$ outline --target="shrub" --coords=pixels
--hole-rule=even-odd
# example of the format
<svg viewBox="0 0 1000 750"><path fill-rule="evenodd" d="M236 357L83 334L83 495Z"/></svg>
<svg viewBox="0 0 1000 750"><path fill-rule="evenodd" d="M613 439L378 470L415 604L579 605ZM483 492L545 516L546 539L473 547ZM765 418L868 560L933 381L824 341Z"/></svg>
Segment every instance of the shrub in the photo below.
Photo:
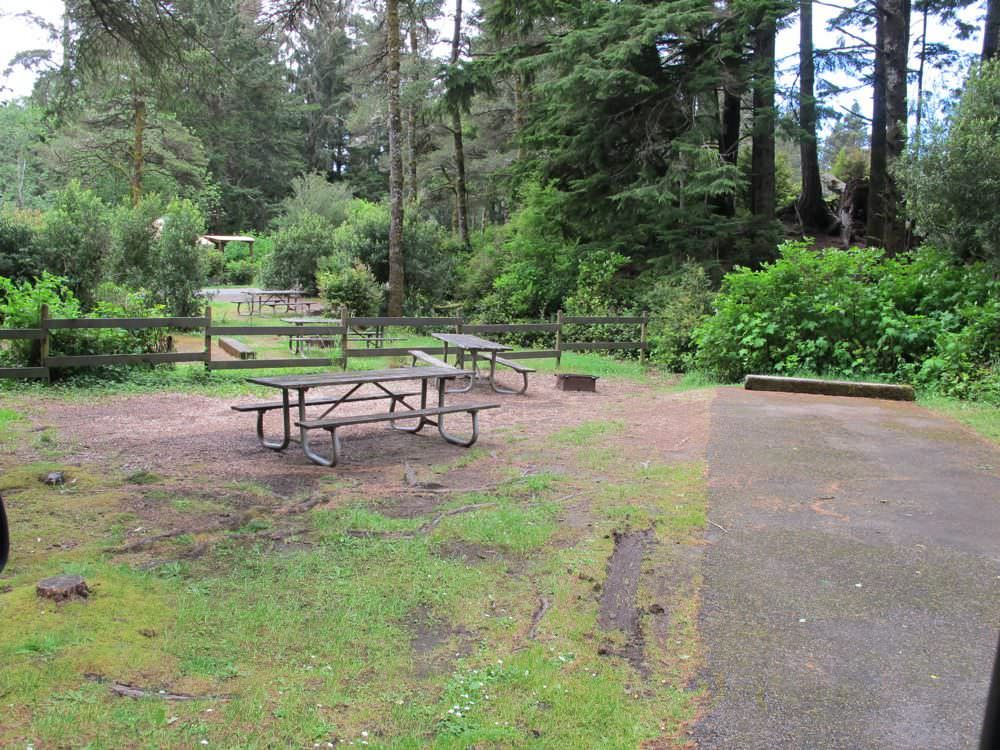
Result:
<svg viewBox="0 0 1000 750"><path fill-rule="evenodd" d="M869 157L867 152L855 146L846 146L841 148L836 157L832 166L832 172L835 177L845 182L854 179L863 179L868 176L869 164Z"/></svg>
<svg viewBox="0 0 1000 750"><path fill-rule="evenodd" d="M164 214L164 202L156 194L144 196L138 205L123 204L112 213L110 225L110 242L108 262L110 278L118 283L136 287L152 286L155 276L155 246L159 230L155 222Z"/></svg>
<svg viewBox="0 0 1000 750"><path fill-rule="evenodd" d="M41 273L41 260L38 256L34 247L35 233L33 229L26 224L17 222L7 217L0 217L0 275L11 280L21 281L33 278Z"/></svg>
<svg viewBox="0 0 1000 750"><path fill-rule="evenodd" d="M997 388L997 363L1000 358L1000 287L987 264L959 265L948 254L928 247L887 260L879 249L812 251L803 243L787 243L781 247L779 260L756 271L740 268L727 275L715 303L715 314L696 329L696 365L723 379L732 381L748 373L806 373L854 377L874 375L910 379L953 395L990 394Z"/></svg>
<svg viewBox="0 0 1000 750"><path fill-rule="evenodd" d="M995 200L1000 184L1000 61L983 62L972 70L952 116L949 131L937 128L924 136L919 153L912 152L899 162L896 172L907 198L907 211L914 220L917 228L931 242L955 252L959 257L1000 260L1000 214L996 210Z"/></svg>
<svg viewBox="0 0 1000 750"><path fill-rule="evenodd" d="M658 278L654 284L642 297L642 306L652 314L649 329L650 359L675 372L681 372L690 369L695 351L694 332L699 323L710 313L714 295L711 289L711 281L703 266L689 261L684 264L675 273Z"/></svg>
<svg viewBox="0 0 1000 750"><path fill-rule="evenodd" d="M296 177L292 182L292 194L281 202L282 214L274 222L275 227L282 228L294 225L308 215L320 216L333 227L338 226L346 220L352 197L349 187L343 183L331 183L322 174L312 173Z"/></svg>
<svg viewBox="0 0 1000 750"><path fill-rule="evenodd" d="M327 220L315 214L305 213L296 222L281 229L273 237L273 248L267 257L262 268L262 281L267 286L278 289L301 288L312 294L316 292L316 274L320 258L334 253L333 228Z"/></svg>
<svg viewBox="0 0 1000 750"><path fill-rule="evenodd" d="M105 205L93 192L81 188L78 182L72 180L65 189L56 195L53 207L44 214L41 230L38 237L39 255L46 270L65 279L69 287L84 306L89 306L95 289L102 275L104 257L109 241L109 228Z"/></svg>
<svg viewBox="0 0 1000 750"><path fill-rule="evenodd" d="M334 311L339 310L341 306L346 306L354 316L375 316L380 312L385 294L385 286L378 283L370 269L362 263L334 263L326 262L317 275L320 296L324 299L328 310Z"/></svg>
<svg viewBox="0 0 1000 750"><path fill-rule="evenodd" d="M422 218L411 211L405 215L403 237L404 270L406 282L406 308L411 313L425 310L447 298L453 289L455 262L460 250L456 242L435 222ZM333 253L342 257L356 258L369 267L377 280L385 283L388 279L388 244L389 212L387 206L356 199L350 206L347 220L333 233Z"/></svg>
<svg viewBox="0 0 1000 750"><path fill-rule="evenodd" d="M185 199L176 199L169 204L164 219L164 225L159 239L156 244L156 291L159 298L174 316L190 316L198 310L199 304L196 294L205 284L205 271L201 250L198 245L198 239L204 232L204 219L194 203Z"/></svg>
<svg viewBox="0 0 1000 750"><path fill-rule="evenodd" d="M532 185L527 189L523 207L512 217L507 229L508 235L497 260L497 267L503 269L493 281L491 292L484 297L478 308L480 315L486 319L509 320L545 317L555 313L577 284L577 244L566 239L561 229L561 203L559 194L554 188Z"/></svg>

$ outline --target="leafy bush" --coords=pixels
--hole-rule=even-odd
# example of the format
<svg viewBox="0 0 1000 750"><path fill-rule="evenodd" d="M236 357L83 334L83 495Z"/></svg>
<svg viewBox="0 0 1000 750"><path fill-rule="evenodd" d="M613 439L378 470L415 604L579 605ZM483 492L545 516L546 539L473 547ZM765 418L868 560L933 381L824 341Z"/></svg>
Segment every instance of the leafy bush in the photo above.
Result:
<svg viewBox="0 0 1000 750"><path fill-rule="evenodd" d="M997 362L1000 357L1000 284L985 263L962 267L948 254L929 247L890 259L877 249L812 251L804 243L792 242L781 246L779 260L756 271L740 268L727 275L715 303L715 314L696 329L696 366L726 380L734 380L748 373L810 373L857 377L874 375L910 379L953 395L990 394L997 384Z"/></svg>
<svg viewBox="0 0 1000 750"><path fill-rule="evenodd" d="M7 217L0 217L0 275L12 280L21 281L36 277L41 271L41 262L34 248L35 232L30 226L15 221Z"/></svg>
<svg viewBox="0 0 1000 750"><path fill-rule="evenodd" d="M48 305L50 318L74 318L83 317L80 303L64 280L44 271L36 281L16 282L0 276L0 325L5 328L36 328L39 324L42 305ZM118 329L59 330L50 333L50 346L53 354L77 355L88 354L131 353L165 350L167 341L166 329L149 329L130 331ZM96 289L93 308L88 317L155 317L163 315L163 308L153 303L149 292L131 290L105 282ZM14 340L7 349L0 349L0 361L16 366L39 365L40 350L39 342Z"/></svg>
<svg viewBox="0 0 1000 750"><path fill-rule="evenodd" d="M408 312L413 313L425 310L447 298L453 289L456 258L461 251L454 239L435 222L421 218L412 211L405 213L403 239L404 270L406 282L406 307ZM356 258L369 267L377 280L385 283L388 279L388 244L389 212L387 206L356 199L350 206L347 219L333 234L333 255Z"/></svg>
<svg viewBox="0 0 1000 750"><path fill-rule="evenodd" d="M292 194L281 202L282 214L274 221L274 225L280 228L292 226L296 224L308 215L320 216L333 227L340 226L347 218L352 196L349 187L343 183L331 183L322 174L312 173L296 177L292 182Z"/></svg>
<svg viewBox="0 0 1000 750"><path fill-rule="evenodd" d="M267 256L262 269L262 278L264 285L277 289L301 288L313 295L316 291L316 274L320 258L334 253L333 228L327 220L317 214L305 213L296 222L281 229L273 237L273 248Z"/></svg>
<svg viewBox="0 0 1000 750"><path fill-rule="evenodd" d="M324 299L327 309L334 311L345 305L355 316L374 316L380 312L385 294L385 286L378 283L370 269L360 262L351 263L344 259L330 257L321 262L321 269L317 275L320 296Z"/></svg>
<svg viewBox="0 0 1000 750"><path fill-rule="evenodd" d="M164 214L164 202L158 195L145 195L137 206L123 203L111 214L110 231L110 242L108 262L110 278L119 283L134 287L149 286L154 283L155 271L156 241L160 231L156 222Z"/></svg>
<svg viewBox="0 0 1000 750"><path fill-rule="evenodd" d="M106 207L96 194L80 187L79 182L71 181L65 189L56 195L53 207L44 214L41 230L38 237L39 255L46 270L67 280L68 286L86 308L92 300L94 291L103 274L105 253L109 242L109 229Z"/></svg>
<svg viewBox="0 0 1000 750"><path fill-rule="evenodd" d="M164 219L164 225L159 239L156 244L157 261L155 274L157 295L171 313L177 316L190 316L198 310L199 304L196 294L205 284L205 271L201 250L198 245L198 239L204 232L204 218L194 203L186 199L176 199L169 204Z"/></svg>
<svg viewBox="0 0 1000 750"><path fill-rule="evenodd" d="M854 179L863 179L868 176L869 166L869 157L867 152L855 146L848 147L846 146L841 148L836 157L832 166L832 175L845 182Z"/></svg>
<svg viewBox="0 0 1000 750"><path fill-rule="evenodd" d="M508 234L496 261L496 268L503 269L493 281L491 292L484 297L477 311L486 320L508 320L542 318L554 314L576 286L578 250L576 243L566 239L561 229L561 199L555 188L532 185L527 188L523 207L512 217L507 229Z"/></svg>
<svg viewBox="0 0 1000 750"><path fill-rule="evenodd" d="M924 136L919 153L912 152L898 164L896 172L907 198L907 211L915 221L917 229L931 242L954 252L963 258L982 258L1000 261L1000 219L995 200L1000 184L1000 61L990 61L973 68L951 120L950 129L937 128Z"/></svg>
<svg viewBox="0 0 1000 750"><path fill-rule="evenodd" d="M642 307L651 313L649 332L650 358L673 372L681 372L690 369L695 349L693 335L697 326L710 312L714 295L711 288L711 281L703 266L689 261L673 274L658 277L654 284L642 297Z"/></svg>

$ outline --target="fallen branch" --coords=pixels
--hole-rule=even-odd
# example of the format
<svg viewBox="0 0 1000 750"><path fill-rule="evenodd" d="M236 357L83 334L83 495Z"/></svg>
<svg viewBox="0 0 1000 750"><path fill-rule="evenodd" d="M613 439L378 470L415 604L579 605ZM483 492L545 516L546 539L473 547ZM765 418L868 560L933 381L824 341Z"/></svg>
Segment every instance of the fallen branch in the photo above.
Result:
<svg viewBox="0 0 1000 750"><path fill-rule="evenodd" d="M728 533L727 529L722 526L719 524L714 522L709 519L705 519L707 520L709 524L718 528L725 533Z"/></svg>
<svg viewBox="0 0 1000 750"><path fill-rule="evenodd" d="M276 513L283 515L300 514L308 511L325 501L324 498L317 496L300 502L294 505L284 508L279 509Z"/></svg>
<svg viewBox="0 0 1000 750"><path fill-rule="evenodd" d="M231 696L221 695L196 695L141 688L129 684L116 681L109 682L101 675L87 672L84 676L87 680L101 684L108 684L111 692L116 695L133 699L152 698L169 701L213 700L224 701L229 700Z"/></svg>

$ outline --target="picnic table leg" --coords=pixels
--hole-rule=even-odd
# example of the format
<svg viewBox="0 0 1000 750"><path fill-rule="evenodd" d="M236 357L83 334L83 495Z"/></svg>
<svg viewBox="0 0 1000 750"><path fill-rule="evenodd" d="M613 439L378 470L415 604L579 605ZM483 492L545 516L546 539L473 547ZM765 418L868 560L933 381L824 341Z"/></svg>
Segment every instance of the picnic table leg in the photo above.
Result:
<svg viewBox="0 0 1000 750"><path fill-rule="evenodd" d="M443 439L452 444L468 447L474 444L478 438L478 411L471 411L472 425L472 433L470 439L464 439L454 436L445 429L445 414L439 414L437 420L437 425L439 433ZM445 404L445 393L450 391L446 391L444 378L438 378L438 406L442 408Z"/></svg>
<svg viewBox="0 0 1000 750"><path fill-rule="evenodd" d="M257 411L257 434L259 442L266 448L277 451L285 450L290 442L290 409L288 392L287 388L282 390L283 437L281 441L275 441L266 439L264 435L264 418L265 410L261 409Z"/></svg>
<svg viewBox="0 0 1000 750"><path fill-rule="evenodd" d="M432 421L424 417L419 417L416 427L401 427L397 426L395 421L390 421L390 427L395 430L403 432L416 433L423 429L423 427ZM421 380L421 409L426 408L428 380L425 378ZM390 405L390 412L395 413L396 406L398 402L406 403L402 398L393 398Z"/></svg>
<svg viewBox="0 0 1000 750"><path fill-rule="evenodd" d="M331 453L329 458L315 451L309 443L309 430L300 424L306 421L305 404L305 396L308 389L299 389L298 418L300 425L300 441L303 452L312 462L322 466L329 467L335 466L339 459L340 447L340 442L336 432L336 427L325 428L330 435L332 444Z"/></svg>
<svg viewBox="0 0 1000 750"><path fill-rule="evenodd" d="M516 390L504 387L498 384L495 378L497 352L493 351L491 356L490 367L490 376L489 380L492 388L495 392L502 394L520 395L525 393L528 386L528 376L527 372L522 372L523 384L520 390Z"/></svg>

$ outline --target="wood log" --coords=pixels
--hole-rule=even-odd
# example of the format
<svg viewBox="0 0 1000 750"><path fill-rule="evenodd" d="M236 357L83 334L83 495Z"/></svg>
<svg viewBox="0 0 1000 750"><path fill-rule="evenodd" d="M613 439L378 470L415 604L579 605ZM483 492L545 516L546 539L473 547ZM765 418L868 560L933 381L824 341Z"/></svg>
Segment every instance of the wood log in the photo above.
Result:
<svg viewBox="0 0 1000 750"><path fill-rule="evenodd" d="M755 390L785 392L792 392L825 395L873 398L906 401L914 401L916 397L913 387L909 385L901 385L785 377L756 375L747 375L744 380L745 390Z"/></svg>

